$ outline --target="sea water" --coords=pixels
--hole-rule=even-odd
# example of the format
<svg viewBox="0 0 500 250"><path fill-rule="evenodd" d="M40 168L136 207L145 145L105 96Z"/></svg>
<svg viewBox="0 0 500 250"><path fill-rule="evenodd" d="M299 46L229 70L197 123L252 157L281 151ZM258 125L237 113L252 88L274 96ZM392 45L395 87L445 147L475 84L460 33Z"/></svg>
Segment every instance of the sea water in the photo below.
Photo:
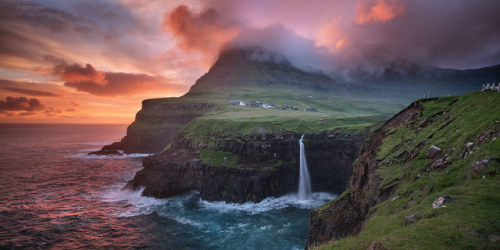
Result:
<svg viewBox="0 0 500 250"><path fill-rule="evenodd" d="M132 179L135 173L142 168L141 159L145 154L122 155L117 157L97 156L88 156L87 153L119 139L125 134L126 127L121 125L0 125L0 248L121 248L130 247L134 248L215 249L302 249L305 244L309 227L309 211L336 196L325 193L313 193L311 201L300 201L296 193L276 198L271 197L257 203L234 204L222 202L209 202L201 200L197 191L164 200L141 196L141 190L134 192L121 190L128 180Z"/></svg>

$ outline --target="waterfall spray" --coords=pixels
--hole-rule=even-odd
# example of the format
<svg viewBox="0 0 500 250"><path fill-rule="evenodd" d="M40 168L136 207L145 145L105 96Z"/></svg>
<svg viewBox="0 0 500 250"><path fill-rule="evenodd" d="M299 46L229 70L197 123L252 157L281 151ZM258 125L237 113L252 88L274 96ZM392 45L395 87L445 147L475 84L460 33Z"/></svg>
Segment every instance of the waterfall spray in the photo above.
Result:
<svg viewBox="0 0 500 250"><path fill-rule="evenodd" d="M312 190L310 180L307 164L303 139L304 135L303 134L300 140L299 139L300 151L300 165L299 186L299 199L302 200L309 200L311 197Z"/></svg>

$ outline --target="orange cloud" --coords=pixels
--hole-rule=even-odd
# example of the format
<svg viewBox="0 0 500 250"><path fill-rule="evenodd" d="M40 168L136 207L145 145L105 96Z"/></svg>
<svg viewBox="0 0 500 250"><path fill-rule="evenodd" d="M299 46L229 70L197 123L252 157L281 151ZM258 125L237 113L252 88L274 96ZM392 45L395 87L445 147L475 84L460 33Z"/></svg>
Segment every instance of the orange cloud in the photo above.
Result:
<svg viewBox="0 0 500 250"><path fill-rule="evenodd" d="M334 53L336 50L344 48L349 42L349 39L345 31L347 27L344 27L342 18L335 18L329 21L331 22L326 23L317 30L315 44L317 46L322 46L327 48Z"/></svg>
<svg viewBox="0 0 500 250"><path fill-rule="evenodd" d="M83 66L76 64L71 65L64 63L54 67L54 74L59 75L60 78L65 81L64 86L76 89L76 90L99 96L108 96L131 95L150 92L165 91L177 93L181 93L187 90L187 86L169 83L169 80L160 76L154 76L143 74L122 73L112 72L104 72L96 70L90 63Z"/></svg>
<svg viewBox="0 0 500 250"><path fill-rule="evenodd" d="M400 14L404 12L405 9L403 4L397 0L365 0L359 2L356 6L356 14L355 21L360 24L372 22L386 22L393 19Z"/></svg>
<svg viewBox="0 0 500 250"><path fill-rule="evenodd" d="M199 13L194 13L185 5L180 5L172 11L164 15L164 28L173 35L177 42L177 46L187 52L201 52L207 58L209 65L213 62L215 58L224 47L226 43L234 38L238 34L239 30L236 24L223 19L215 8L209 8Z"/></svg>
<svg viewBox="0 0 500 250"><path fill-rule="evenodd" d="M102 72L95 69L91 64L87 64L83 67L77 64L69 65L63 63L59 65L54 68L54 73L60 75L61 80L68 82L93 82L102 86L106 85L108 83L105 79L105 72Z"/></svg>
<svg viewBox="0 0 500 250"><path fill-rule="evenodd" d="M1 100L0 101L0 111L35 111L44 109L45 107L37 98L33 98L27 99L29 98L21 96L19 97L14 97L8 96L5 101Z"/></svg>

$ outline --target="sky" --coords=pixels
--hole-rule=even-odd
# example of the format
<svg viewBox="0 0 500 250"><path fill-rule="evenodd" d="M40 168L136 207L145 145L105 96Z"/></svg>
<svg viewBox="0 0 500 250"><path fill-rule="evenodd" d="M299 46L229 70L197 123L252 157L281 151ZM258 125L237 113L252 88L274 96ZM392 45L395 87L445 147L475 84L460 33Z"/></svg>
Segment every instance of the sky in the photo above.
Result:
<svg viewBox="0 0 500 250"><path fill-rule="evenodd" d="M392 62L404 60L409 62L446 68L468 69L500 64L500 0L330 0L225 0L124 0L96 1L58 0L35 1L1 0L0 8L0 122L29 123L132 123L143 99L180 96L186 93L199 77L208 71L222 49L234 47L258 46L283 54L294 65L305 70L340 74L353 71L377 72Z"/></svg>

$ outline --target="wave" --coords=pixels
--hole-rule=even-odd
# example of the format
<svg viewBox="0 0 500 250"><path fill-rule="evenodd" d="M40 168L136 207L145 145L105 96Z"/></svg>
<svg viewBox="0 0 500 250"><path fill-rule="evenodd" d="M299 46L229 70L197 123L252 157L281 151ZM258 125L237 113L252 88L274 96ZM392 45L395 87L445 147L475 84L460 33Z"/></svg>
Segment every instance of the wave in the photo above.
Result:
<svg viewBox="0 0 500 250"><path fill-rule="evenodd" d="M238 212L245 212L251 214L256 214L273 210L277 210L284 209L288 207L294 207L302 209L313 209L318 207L331 200L335 199L338 196L328 193L322 192L312 193L312 198L309 200L300 200L298 194L294 193L283 196L277 198L273 197L269 197L257 203L249 202L241 204L233 203L227 203L223 201L209 202L200 199L199 204L202 207L208 210L215 210L223 213Z"/></svg>
<svg viewBox="0 0 500 250"><path fill-rule="evenodd" d="M76 154L69 156L73 158L92 159L115 159L134 158L141 158L146 157L151 155L153 154L137 153L128 154L116 155L88 155L88 153L80 153ZM87 151L90 152L92 151Z"/></svg>
<svg viewBox="0 0 500 250"><path fill-rule="evenodd" d="M109 191L101 195L102 201L107 202L121 202L125 203L122 210L118 211L112 215L120 217L129 217L143 215L148 215L155 212L160 216L172 219L182 224L187 224L199 227L204 223L178 215L187 210L186 206L190 200L198 198L196 205L200 211L214 211L220 213L225 213L244 212L252 215L267 212L273 210L280 210L291 207L302 209L314 209L337 197L337 195L323 192L313 193L311 200L299 200L298 193L293 193L283 196L277 198L273 197L269 197L257 203L251 202L247 202L242 204L234 203L229 203L222 201L209 202L199 198L199 192L195 191L179 196L160 199L150 197L142 196L143 187L135 191L127 190L115 190Z"/></svg>
<svg viewBox="0 0 500 250"><path fill-rule="evenodd" d="M131 217L141 215L146 215L150 214L154 212L160 207L166 204L169 199L159 199L151 197L142 196L142 192L144 191L144 187L134 191L130 190L113 190L103 193L101 197L102 201L106 202L119 203L125 203L123 207L125 209L112 214L113 215L119 217Z"/></svg>

